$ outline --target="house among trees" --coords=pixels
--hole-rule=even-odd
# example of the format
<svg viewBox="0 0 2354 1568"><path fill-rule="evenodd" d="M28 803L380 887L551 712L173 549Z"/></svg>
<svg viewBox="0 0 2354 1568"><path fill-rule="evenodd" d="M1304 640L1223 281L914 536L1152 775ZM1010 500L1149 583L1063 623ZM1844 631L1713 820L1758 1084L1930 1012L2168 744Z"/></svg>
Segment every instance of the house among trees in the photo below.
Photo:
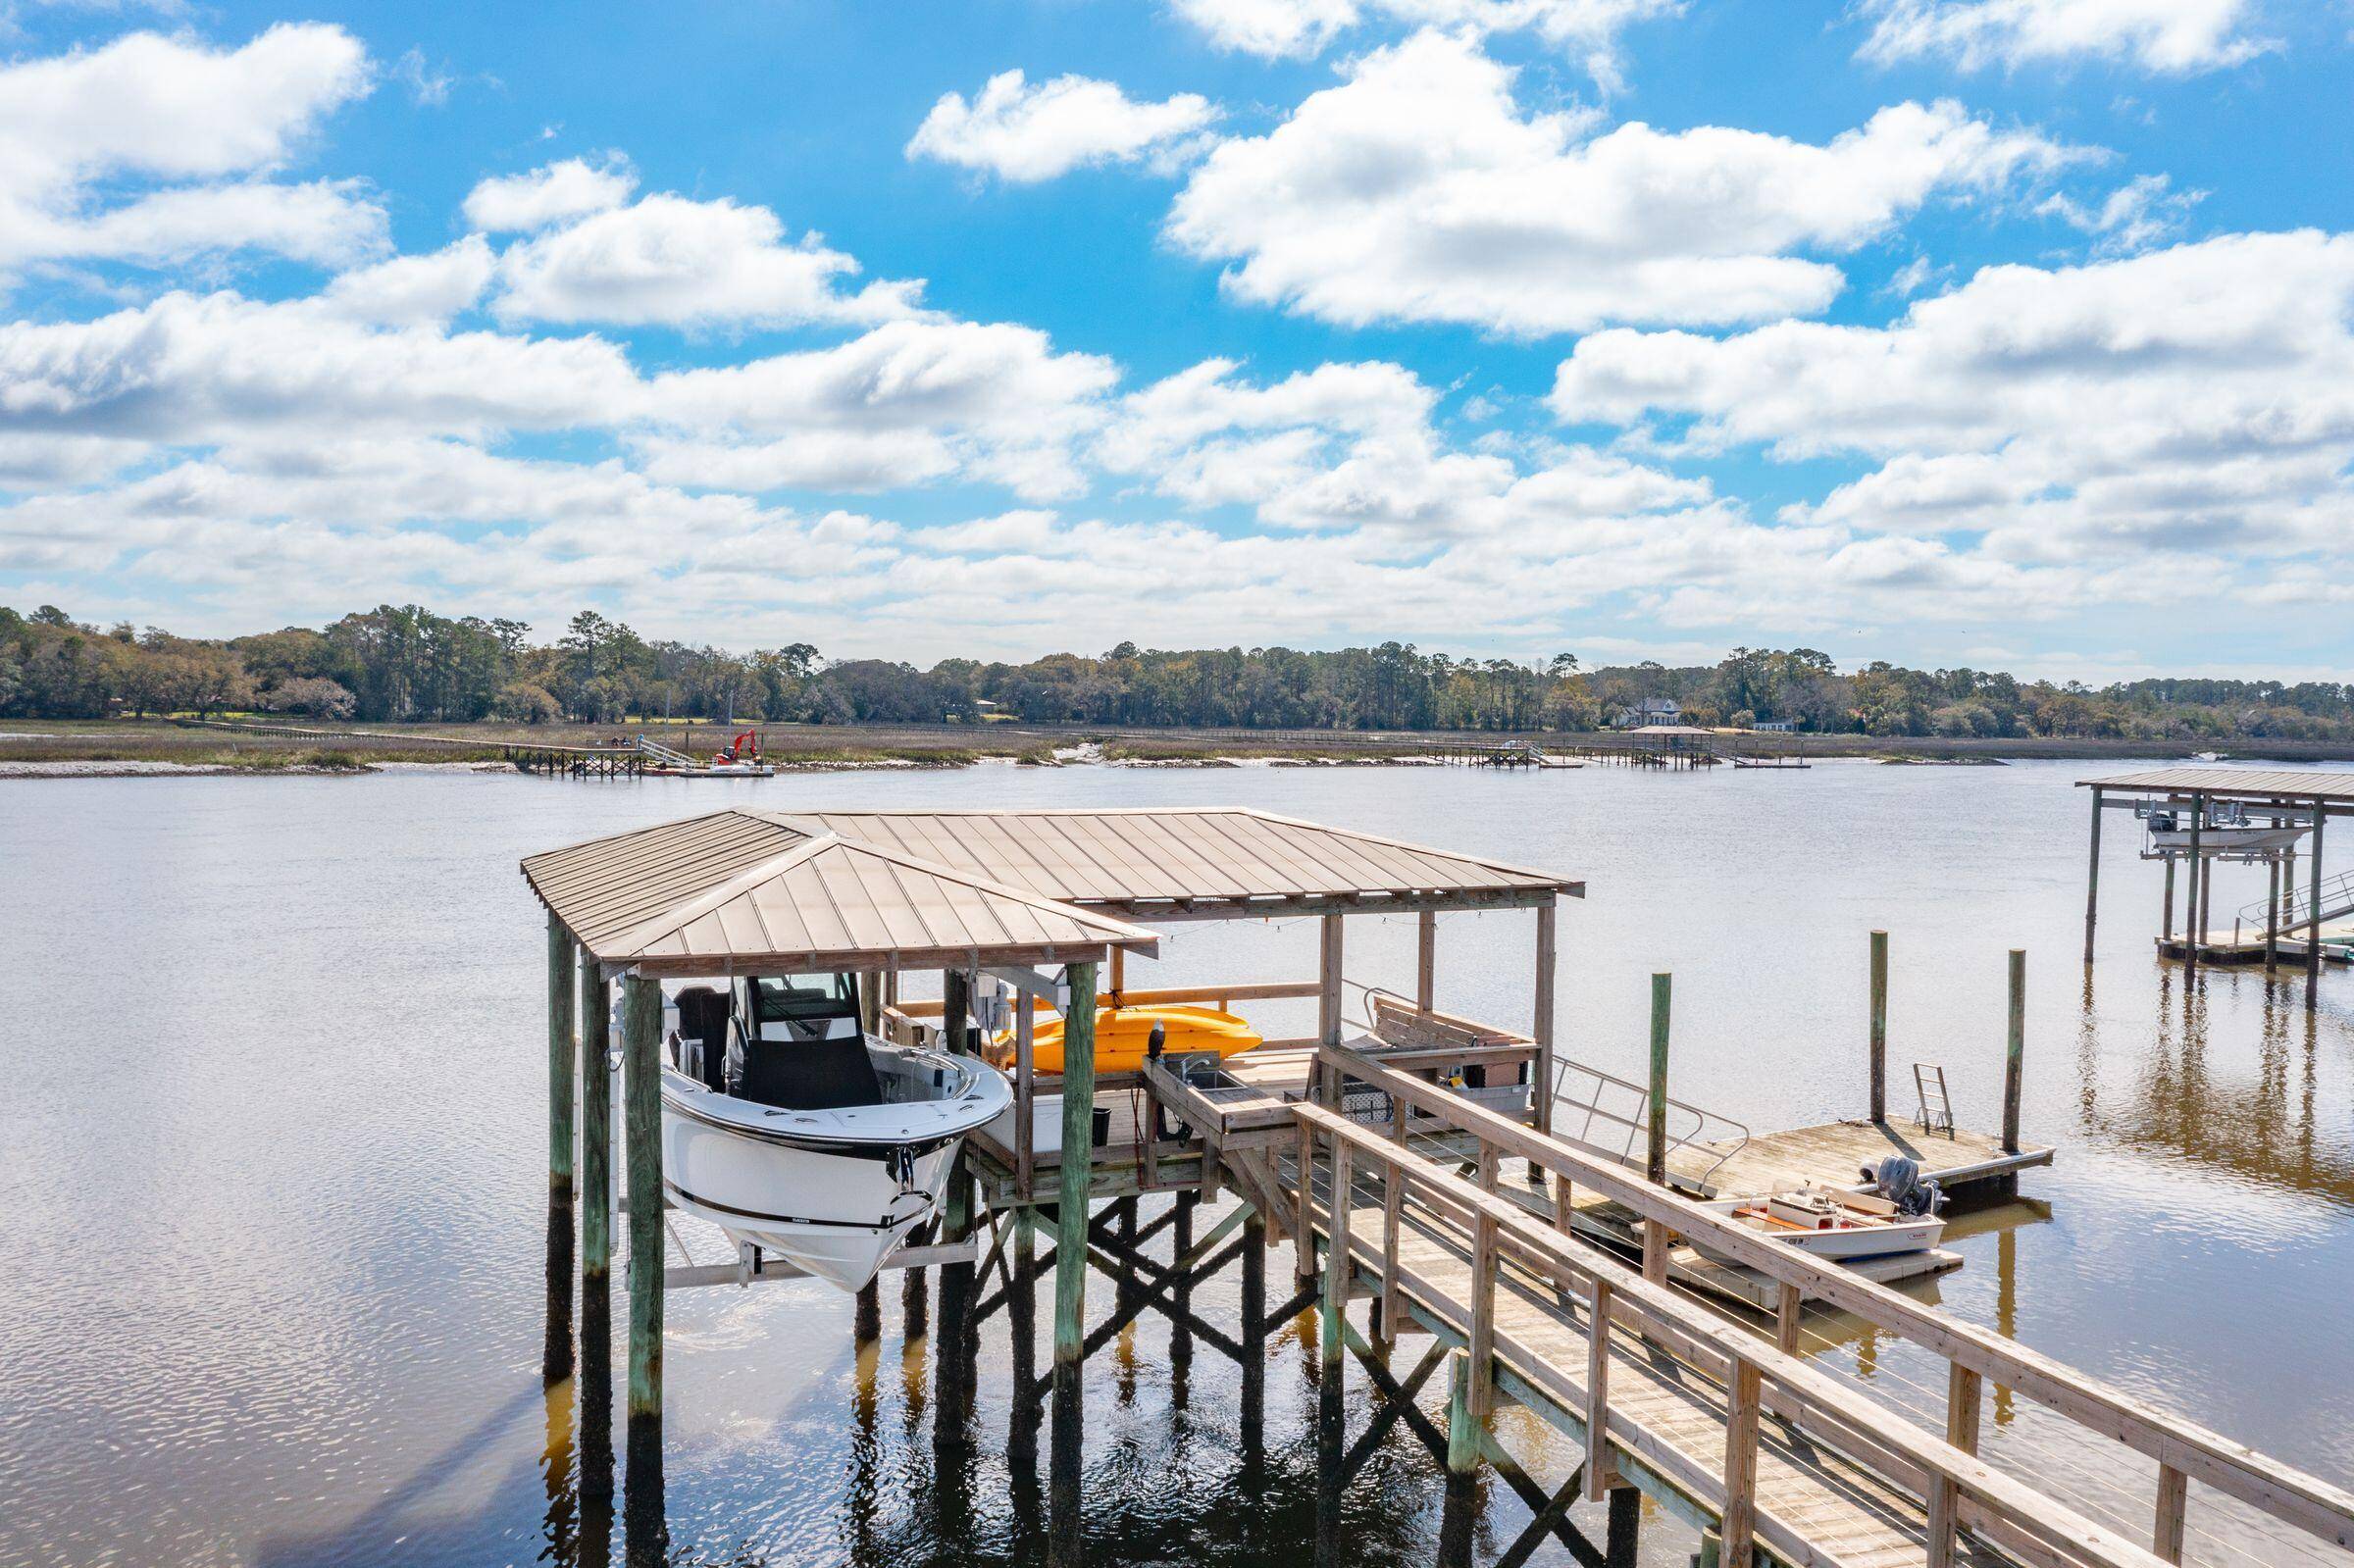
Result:
<svg viewBox="0 0 2354 1568"><path fill-rule="evenodd" d="M1680 723L1682 716L1681 704L1672 697L1655 696L1642 698L1619 711L1612 721L1614 728L1636 729L1659 725L1674 725Z"/></svg>

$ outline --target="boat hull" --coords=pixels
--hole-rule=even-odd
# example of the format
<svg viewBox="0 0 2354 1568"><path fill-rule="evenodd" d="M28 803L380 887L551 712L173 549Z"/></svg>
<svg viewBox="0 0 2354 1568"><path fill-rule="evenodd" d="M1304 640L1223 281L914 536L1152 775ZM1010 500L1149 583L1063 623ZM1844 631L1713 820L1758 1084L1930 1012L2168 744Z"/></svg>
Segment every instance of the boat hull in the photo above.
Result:
<svg viewBox="0 0 2354 1568"><path fill-rule="evenodd" d="M1874 1223L1820 1230L1753 1227L1761 1237L1816 1257L1839 1261L1925 1250L1938 1244L1946 1222L1936 1216L1894 1216ZM1757 1198L1708 1201L1702 1205L1729 1218L1741 1218L1741 1211L1757 1206Z"/></svg>
<svg viewBox="0 0 2354 1568"><path fill-rule="evenodd" d="M2308 831L2302 827L2206 827L2198 836L2201 856L2247 853L2294 847ZM2153 848L2168 851L2189 852L2192 836L2187 829L2152 831L2149 836Z"/></svg>
<svg viewBox="0 0 2354 1568"><path fill-rule="evenodd" d="M1001 1078L981 1068L993 1092L953 1104L878 1105L825 1116L779 1112L712 1092L695 1080L673 1070L664 1072L662 1129L665 1190L675 1208L716 1225L740 1244L753 1246L848 1292L863 1289L894 1250L934 1218L963 1136L1011 1098ZM867 1132L844 1131L838 1124L858 1119L869 1123Z"/></svg>

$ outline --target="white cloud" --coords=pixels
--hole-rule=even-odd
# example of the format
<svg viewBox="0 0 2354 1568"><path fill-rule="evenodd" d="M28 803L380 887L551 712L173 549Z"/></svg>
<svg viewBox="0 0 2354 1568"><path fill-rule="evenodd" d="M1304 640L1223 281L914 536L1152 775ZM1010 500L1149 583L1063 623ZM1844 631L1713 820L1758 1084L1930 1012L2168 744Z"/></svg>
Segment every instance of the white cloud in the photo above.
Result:
<svg viewBox="0 0 2354 1568"><path fill-rule="evenodd" d="M637 178L624 160L612 159L599 166L574 157L519 175L489 177L477 183L462 206L468 223L477 229L488 232L531 231L560 222L618 207L634 193Z"/></svg>
<svg viewBox="0 0 2354 1568"><path fill-rule="evenodd" d="M1067 75L1031 87L1019 69L995 75L970 104L955 91L942 95L904 149L907 158L928 157L1021 183L1050 179L1081 167L1153 160L1158 165L1180 156L1218 113L1204 97L1185 92L1159 102L1132 100L1115 83Z"/></svg>
<svg viewBox="0 0 2354 1568"><path fill-rule="evenodd" d="M494 310L506 319L691 327L783 327L818 323L868 323L912 314L920 282L874 282L852 294L840 292L837 285L859 271L853 258L807 239L788 245L781 221L766 208L658 194L516 241L501 254Z"/></svg>
<svg viewBox="0 0 2354 1568"><path fill-rule="evenodd" d="M1150 475L1153 490L1191 507L1248 505L1263 525L1354 536L1365 553L1409 556L1450 537L1515 538L1535 549L1572 524L1707 502L1710 486L1584 448L1543 448L1526 468L1502 450L1453 450L1429 422L1438 395L1405 368L1390 363L1327 364L1265 385L1240 380L1233 362L1211 359L1124 398L1093 454L1113 471Z"/></svg>
<svg viewBox="0 0 2354 1568"><path fill-rule="evenodd" d="M187 443L238 438L263 430L473 435L521 429L557 429L632 418L641 409L642 386L621 351L596 337L529 339L491 332L447 333L427 325L379 329L316 302L263 304L229 295L172 294L81 324L0 324L0 422L16 430Z"/></svg>
<svg viewBox="0 0 2354 1568"><path fill-rule="evenodd" d="M281 166L323 119L369 88L369 66L363 46L337 26L278 25L233 51L146 33L128 34L98 49L0 66L0 269L34 260L95 259L162 263L208 251L268 250L300 260L341 264L383 247L384 217L355 184L328 182L283 186L247 177Z"/></svg>
<svg viewBox="0 0 2354 1568"><path fill-rule="evenodd" d="M1269 58L1307 58L1322 52L1335 35L1357 23L1359 12L1355 0L1173 0L1174 13L1203 32L1218 48Z"/></svg>
<svg viewBox="0 0 2354 1568"><path fill-rule="evenodd" d="M1982 195L2079 156L2030 131L1999 131L1951 103L1895 105L1821 146L1722 126L1668 132L1633 123L1594 135L1594 117L1570 111L1522 116L1512 98L1512 74L1463 39L1427 31L1354 63L1341 85L1313 94L1268 135L1224 141L1193 174L1168 218L1170 238L1196 256L1232 262L1222 280L1229 294L1356 327L1384 322L1454 322L1513 335L1584 330L1605 322L1737 323L1823 309L1845 282L1837 267L1794 251L1850 249L1878 235L1932 197Z"/></svg>
<svg viewBox="0 0 2354 1568"><path fill-rule="evenodd" d="M960 459L948 438L928 430L890 429L881 430L830 430L805 431L765 439L730 441L651 433L635 437L632 443L642 472L663 482L698 489L725 489L755 493L793 487L834 491L876 491L915 487L957 472Z"/></svg>
<svg viewBox="0 0 2354 1568"><path fill-rule="evenodd" d="M2112 192L2096 206L2088 206L2064 193L2056 192L2038 205L2037 212L2057 218L2097 238L2096 251L2103 255L2124 255L2143 250L2178 234L2186 227L2191 210L2206 196L2204 191L2174 192L2166 175L2141 176Z"/></svg>
<svg viewBox="0 0 2354 1568"><path fill-rule="evenodd" d="M844 344L728 366L669 373L653 379L649 394L653 420L666 431L692 431L700 445L649 447L675 478L691 462L716 467L723 459L742 476L779 484L832 481L831 487L859 488L931 478L954 466L1040 499L1068 495L1083 487L1069 446L1102 421L1100 399L1118 379L1112 362L1096 356L1055 352L1045 333L1013 325L903 320L883 325ZM905 451L887 453L891 439L906 440Z"/></svg>
<svg viewBox="0 0 2354 1568"><path fill-rule="evenodd" d="M472 306L481 296L492 275L496 258L480 234L468 236L435 253L397 257L334 278L324 296L326 303L354 319L393 326L444 322Z"/></svg>
<svg viewBox="0 0 2354 1568"><path fill-rule="evenodd" d="M1861 0L1856 9L1873 24L1859 55L1881 64L1930 57L1947 59L1965 71L2097 58L2127 63L2153 73L2177 75L2232 67L2275 45L2243 32L2250 0Z"/></svg>
<svg viewBox="0 0 2354 1568"><path fill-rule="evenodd" d="M1683 0L1174 0L1174 10L1219 48L1270 58L1311 58L1370 13L1413 25L1477 34L1529 31L1554 48L1578 56L1606 92L1621 86L1616 34L1631 23L1678 14Z"/></svg>
<svg viewBox="0 0 2354 1568"><path fill-rule="evenodd" d="M1995 267L1883 329L1784 322L1719 340L1682 332L1608 331L1583 339L1560 369L1552 403L1562 420L1630 423L1651 415L1696 418L1703 443L1763 443L1778 457L1863 456L1879 467L1787 517L1889 534L1980 533L1988 552L2011 561L2143 561L2158 555L2254 557L2318 549L2343 556L2354 543L2354 493L2344 476L2354 451L2354 237L2302 232L2234 235L2074 268Z"/></svg>

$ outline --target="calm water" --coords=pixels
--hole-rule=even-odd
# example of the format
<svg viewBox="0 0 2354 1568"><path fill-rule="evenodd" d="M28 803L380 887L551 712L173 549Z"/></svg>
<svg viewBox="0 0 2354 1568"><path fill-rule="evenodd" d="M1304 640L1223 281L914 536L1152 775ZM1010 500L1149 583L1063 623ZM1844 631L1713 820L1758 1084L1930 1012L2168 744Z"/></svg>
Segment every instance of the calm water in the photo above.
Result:
<svg viewBox="0 0 2354 1568"><path fill-rule="evenodd" d="M775 806L1244 803L1585 876L1591 895L1562 918L1563 1049L1598 1066L1639 1072L1650 972L1675 972L1674 1090L1766 1128L1863 1112L1867 931L1892 932L1892 1099L1909 1108L1911 1061L1942 1062L1966 1124L1998 1121L2007 947L2030 953L2025 1132L2062 1149L2020 1203L1958 1226L1968 1266L1935 1288L1946 1306L2342 1483L2354 1474L2354 975L2329 975L2311 1013L2299 981L2212 972L2191 995L2150 957L2159 881L2112 818L2097 979L2078 963L2086 804L2075 764L1660 776L1614 768L1517 776L1477 770L1013 770L587 784L475 774L22 783L0 786L0 948L9 954L0 1108L0 1563L525 1563L567 1556L576 1503L537 1375L544 1155L543 933L515 863L526 852L731 801ZM756 1564L1035 1561L1034 1492L1006 1472L1007 1351L1001 1315L984 1333L973 1454L938 1465L925 1346L905 1344L890 1288L879 1360L853 1354L849 1298L799 1284L681 1293L670 1303L668 1517L679 1561ZM1313 1343L1288 1334L1269 1368L1263 1488L1245 1492L1234 1366L1204 1345L1172 1357L1167 1322L1151 1315L1089 1366L1085 1516L1099 1561L1292 1562L1314 1537ZM1430 1562L1442 1489L1418 1442L1398 1434L1348 1491L1342 1534L1358 1562ZM1525 1023L1534 922L1502 914L1441 921L1440 1005L1505 1023ZM1310 975L1314 929L1181 927L1135 984ZM2132 1464L2004 1396L1992 1407L1988 1451L2094 1509ZM1908 1349L1811 1319L1824 1362L1919 1411L1938 1408L1943 1372ZM1412 923L1351 922L1351 978L1411 984ZM2197 1493L2193 1556L2216 1563L2294 1554ZM1483 1560L1511 1541L1527 1513L1499 1486L1483 1517ZM1690 1537L1664 1524L1646 1530L1647 1561L1680 1561ZM1575 1457L1528 1426L1509 1438L1543 1466ZM2261 893L2253 874L2226 869L2218 914ZM1230 1284L1201 1294L1203 1316L1231 1323ZM1305 1023L1267 1005L1269 1034Z"/></svg>

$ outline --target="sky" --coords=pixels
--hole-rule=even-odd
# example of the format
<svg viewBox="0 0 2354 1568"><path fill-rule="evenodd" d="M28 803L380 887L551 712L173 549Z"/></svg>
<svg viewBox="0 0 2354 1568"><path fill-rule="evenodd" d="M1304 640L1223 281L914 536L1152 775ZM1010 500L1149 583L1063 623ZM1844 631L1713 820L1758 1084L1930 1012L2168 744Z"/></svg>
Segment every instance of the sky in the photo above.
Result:
<svg viewBox="0 0 2354 1568"><path fill-rule="evenodd" d="M1711 661L1739 644L2100 682L2155 674L2354 678L2354 7L2345 0L854 0L539 6L0 4L0 603L212 636L313 624L385 601L529 622L545 637L587 606L655 635L741 649L803 640L836 657L1013 659L1139 645L1331 647L1393 639L1482 658Z"/></svg>

